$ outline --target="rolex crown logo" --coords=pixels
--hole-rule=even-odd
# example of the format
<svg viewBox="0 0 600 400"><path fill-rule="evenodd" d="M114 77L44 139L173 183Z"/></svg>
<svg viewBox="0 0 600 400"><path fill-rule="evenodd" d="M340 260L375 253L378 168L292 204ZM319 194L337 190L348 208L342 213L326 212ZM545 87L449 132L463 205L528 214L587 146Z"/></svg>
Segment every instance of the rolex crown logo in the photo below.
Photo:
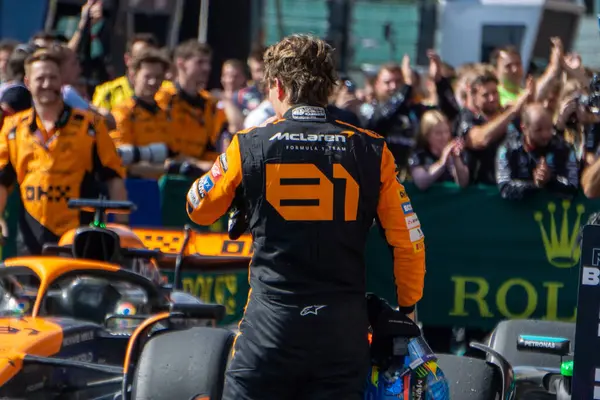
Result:
<svg viewBox="0 0 600 400"><path fill-rule="evenodd" d="M534 218L540 228L543 243L547 259L550 264L558 268L570 268L578 264L580 257L580 247L576 243L582 216L585 212L585 208L583 204L577 204L576 209L577 215L575 221L571 226L569 223L569 210L572 203L568 200L563 200L562 205L563 210L560 231L557 231L556 215L556 204L552 202L548 203L547 207L550 215L550 235L543 223L543 212L539 211L534 213Z"/></svg>

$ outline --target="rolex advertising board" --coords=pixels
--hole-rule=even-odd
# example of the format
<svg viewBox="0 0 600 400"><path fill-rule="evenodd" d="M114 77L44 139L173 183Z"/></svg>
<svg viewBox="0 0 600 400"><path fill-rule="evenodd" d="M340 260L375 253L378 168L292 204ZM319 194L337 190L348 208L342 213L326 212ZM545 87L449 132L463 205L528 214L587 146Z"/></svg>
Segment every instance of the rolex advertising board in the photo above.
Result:
<svg viewBox="0 0 600 400"><path fill-rule="evenodd" d="M585 223L590 213L600 210L600 202L587 200L582 194L570 201L543 194L526 201L514 202L501 199L496 188L473 187L462 190L452 186L436 186L425 192L420 192L413 186L407 184L407 191L425 233L427 271L424 297L419 306L419 317L425 324L441 326L466 326L486 329L494 326L499 320L513 318L535 318L551 320L575 321L580 251L577 241L580 226ZM395 298L392 273L391 258L385 244L378 233L372 231L367 248L367 273L368 289L382 294L392 302Z"/></svg>

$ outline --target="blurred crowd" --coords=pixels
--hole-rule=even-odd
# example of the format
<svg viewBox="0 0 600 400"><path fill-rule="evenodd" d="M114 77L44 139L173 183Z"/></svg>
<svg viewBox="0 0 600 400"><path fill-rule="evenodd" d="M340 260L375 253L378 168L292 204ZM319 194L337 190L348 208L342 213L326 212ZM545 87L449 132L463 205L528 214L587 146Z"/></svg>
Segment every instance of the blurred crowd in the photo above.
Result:
<svg viewBox="0 0 600 400"><path fill-rule="evenodd" d="M407 55L400 62L381 65L375 76L365 74L361 88L348 76L341 75L327 109L338 119L384 136L397 161L400 179L413 182L422 191L439 182L453 182L462 187L474 184L497 185L503 198L517 200L543 189L565 197L576 195L582 186L588 197L600 196L600 167L596 162L600 140L600 81L584 67L578 54L565 53L560 39L553 37L548 67L540 73L525 72L519 51L511 46L494 50L489 64L476 63L459 66L448 66L433 50L428 53L429 65L420 74ZM130 38L124 56L126 75L115 77L110 58L110 34L104 27L102 7L84 6L77 31L70 39L48 32L37 33L27 44L4 40L0 42L0 118L28 109L34 100L50 90L70 107L88 110L105 122L129 177L155 179L166 173L197 176L210 168L217 154L224 151L234 132L260 124L274 116L263 78L263 47L257 45L245 60L228 60L221 65L221 88L207 90L208 77L213 66L210 47L193 39L181 43L173 49L161 48L153 34L139 33ZM25 82L26 59L42 51L60 64L61 78L33 89L31 82Z"/></svg>

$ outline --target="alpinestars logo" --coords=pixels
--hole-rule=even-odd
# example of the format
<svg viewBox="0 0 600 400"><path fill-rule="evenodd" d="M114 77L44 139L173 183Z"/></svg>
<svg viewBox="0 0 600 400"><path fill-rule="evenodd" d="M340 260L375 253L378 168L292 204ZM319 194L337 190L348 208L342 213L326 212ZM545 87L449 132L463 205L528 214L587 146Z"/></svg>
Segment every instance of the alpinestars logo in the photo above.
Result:
<svg viewBox="0 0 600 400"><path fill-rule="evenodd" d="M310 315L308 314L318 315L318 311L321 309L326 307L326 305L312 305L306 307L301 310L300 315L303 316Z"/></svg>

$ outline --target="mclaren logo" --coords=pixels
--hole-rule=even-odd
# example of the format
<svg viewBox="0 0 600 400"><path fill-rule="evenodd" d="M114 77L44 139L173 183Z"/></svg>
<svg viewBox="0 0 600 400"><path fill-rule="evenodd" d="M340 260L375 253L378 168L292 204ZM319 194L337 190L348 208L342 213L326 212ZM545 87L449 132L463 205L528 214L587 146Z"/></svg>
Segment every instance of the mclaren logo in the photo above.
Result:
<svg viewBox="0 0 600 400"><path fill-rule="evenodd" d="M342 143L346 143L347 139L346 135L336 134L314 134L298 133L278 132L269 139L271 141L276 141L282 140L300 142L317 142Z"/></svg>

